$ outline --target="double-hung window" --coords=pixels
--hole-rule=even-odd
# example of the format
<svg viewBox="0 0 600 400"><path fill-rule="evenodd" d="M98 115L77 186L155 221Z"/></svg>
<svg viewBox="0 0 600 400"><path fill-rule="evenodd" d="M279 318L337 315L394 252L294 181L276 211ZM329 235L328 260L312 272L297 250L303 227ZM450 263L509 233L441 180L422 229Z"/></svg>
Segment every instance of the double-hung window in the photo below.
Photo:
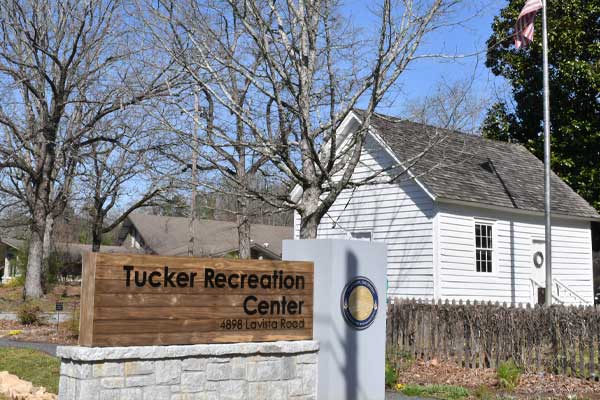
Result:
<svg viewBox="0 0 600 400"><path fill-rule="evenodd" d="M475 222L475 252L476 272L486 272L491 273L493 269L493 224L491 223Z"/></svg>

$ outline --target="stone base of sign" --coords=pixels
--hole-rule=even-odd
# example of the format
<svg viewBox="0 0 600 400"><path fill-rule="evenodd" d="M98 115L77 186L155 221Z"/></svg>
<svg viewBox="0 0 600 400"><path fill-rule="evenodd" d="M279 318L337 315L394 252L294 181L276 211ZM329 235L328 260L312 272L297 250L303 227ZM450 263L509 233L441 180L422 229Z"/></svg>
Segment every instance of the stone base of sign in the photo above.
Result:
<svg viewBox="0 0 600 400"><path fill-rule="evenodd" d="M280 341L276 342L170 346L109 347L58 347L57 354L61 359L59 400L94 400L125 399L129 400L246 399L258 400L267 399L316 399L318 341Z"/></svg>

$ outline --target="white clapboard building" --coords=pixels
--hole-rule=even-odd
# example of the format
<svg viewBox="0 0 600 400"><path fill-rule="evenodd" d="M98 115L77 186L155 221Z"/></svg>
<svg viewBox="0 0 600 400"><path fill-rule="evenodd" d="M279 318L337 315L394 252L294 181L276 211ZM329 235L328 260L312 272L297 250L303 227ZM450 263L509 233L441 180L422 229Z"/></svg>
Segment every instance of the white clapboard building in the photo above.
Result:
<svg viewBox="0 0 600 400"><path fill-rule="evenodd" d="M444 130L382 115L374 115L361 160L355 171L355 180L381 173L374 183L344 190L319 225L318 238L349 238L385 242L388 246L388 296L425 299L495 301L510 303L537 303L545 286L543 199L543 163L521 145L490 140L477 136ZM596 211L557 176L552 175L552 221L553 291L555 304L593 304L593 288L591 222L600 218ZM346 137L359 127L361 112L357 111L350 114L340 126L340 137ZM294 237L299 238L299 217L295 215ZM399 164L409 171L401 174L395 169Z"/></svg>

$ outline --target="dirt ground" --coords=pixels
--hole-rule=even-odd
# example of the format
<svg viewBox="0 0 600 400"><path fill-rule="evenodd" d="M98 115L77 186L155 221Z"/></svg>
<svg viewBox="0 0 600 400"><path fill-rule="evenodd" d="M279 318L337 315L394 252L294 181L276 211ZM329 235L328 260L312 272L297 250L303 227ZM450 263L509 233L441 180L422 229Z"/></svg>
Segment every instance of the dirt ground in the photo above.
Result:
<svg viewBox="0 0 600 400"><path fill-rule="evenodd" d="M57 328L56 324L32 325L23 325L16 321L12 321L0 320L0 336L12 340L30 342L35 342L50 343L64 345L73 345L77 343L77 337L69 328L68 322L63 323ZM11 334L11 331L22 331L17 334Z"/></svg>
<svg viewBox="0 0 600 400"><path fill-rule="evenodd" d="M74 325L69 321L61 322L59 326L54 322L46 322L39 325L23 325L16 321L0 319L0 337L19 341L52 343L57 344L77 344L77 320ZM78 283L56 285L41 299L37 303L44 312L51 313L54 317L56 302L63 303L62 319L72 318L78 311L80 296L80 287ZM22 293L23 287L6 287L0 286L0 313L18 313L19 308L23 305ZM17 334L13 331L22 331Z"/></svg>
<svg viewBox="0 0 600 400"><path fill-rule="evenodd" d="M428 362L418 361L406 366L403 370L399 371L398 382L405 384L440 384L461 386L473 390L485 386L495 393L500 394L503 390L499 387L495 369L468 369L460 368L455 364L433 360ZM521 399L536 399L540 398L561 399L575 398L580 399L600 399L600 382L547 374L529 374L525 373L521 377L519 385L514 392L505 394L511 397Z"/></svg>

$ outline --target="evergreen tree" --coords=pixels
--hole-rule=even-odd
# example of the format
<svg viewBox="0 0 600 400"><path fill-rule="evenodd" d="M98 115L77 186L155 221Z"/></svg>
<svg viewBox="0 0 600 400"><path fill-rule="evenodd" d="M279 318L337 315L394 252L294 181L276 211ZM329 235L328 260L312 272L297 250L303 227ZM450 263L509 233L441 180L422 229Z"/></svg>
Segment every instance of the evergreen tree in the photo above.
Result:
<svg viewBox="0 0 600 400"><path fill-rule="evenodd" d="M552 163L552 169L583 197L600 211L600 4L600 0L548 0L548 10ZM511 0L493 21L493 33L488 40L487 65L495 75L504 77L512 87L515 107L512 111L503 103L497 103L491 107L484 122L483 131L485 136L522 143L542 160L543 156L543 114L541 18L536 18L534 42L524 49L515 49L512 35L514 25L525 0Z"/></svg>

